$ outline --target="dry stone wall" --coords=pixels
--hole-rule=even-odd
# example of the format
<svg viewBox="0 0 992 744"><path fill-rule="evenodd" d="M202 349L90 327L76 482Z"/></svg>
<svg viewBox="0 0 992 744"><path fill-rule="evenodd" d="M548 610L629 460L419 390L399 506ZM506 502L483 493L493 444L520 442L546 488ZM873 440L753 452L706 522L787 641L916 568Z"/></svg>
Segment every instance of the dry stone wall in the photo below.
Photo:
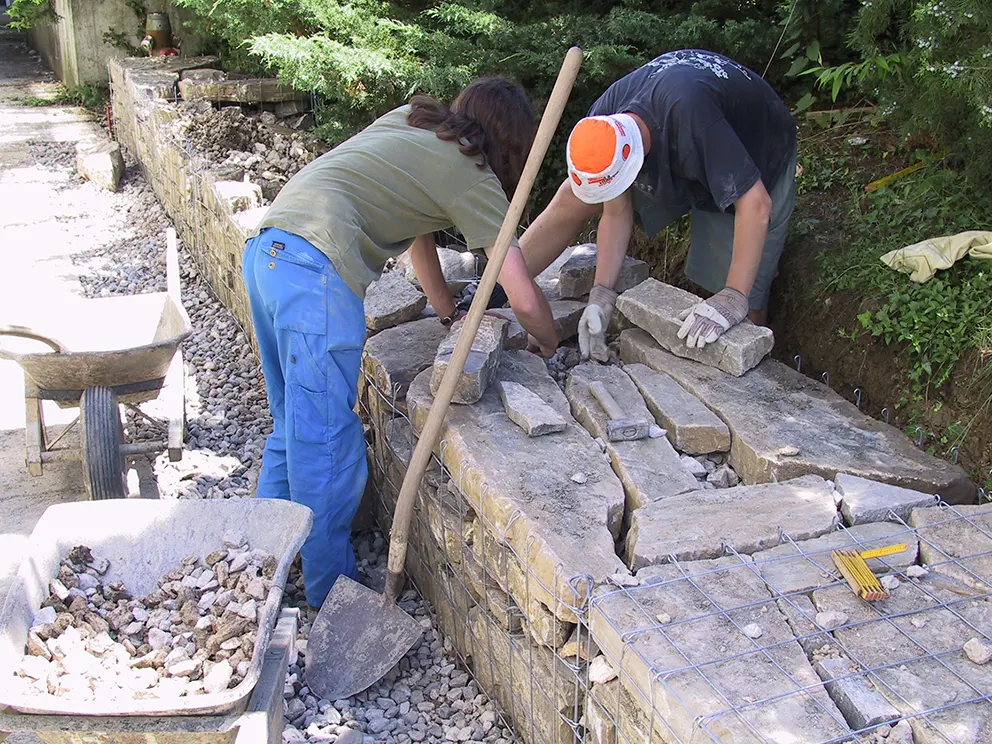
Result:
<svg viewBox="0 0 992 744"><path fill-rule="evenodd" d="M765 357L773 342L768 332L745 325L705 352L688 353L673 340L677 314L695 298L654 280L637 261L626 265L611 365L580 364L573 342L594 262L593 246L567 250L538 280L551 301L564 347L548 362L524 350L526 337L510 311L480 346L468 403L452 405L417 497L408 556L409 575L433 606L440 625L527 744L655 742L853 741L876 744L987 741L992 719L992 664L980 664L992 635L992 507L934 505L937 493L946 503L974 503L975 491L960 469L917 450L902 433L867 417L825 386ZM182 70L212 65L210 60L122 61L111 67L116 136L139 161L213 289L250 332L250 316L240 280L240 251L257 215L258 192L221 183L231 175L171 136L178 115L174 99ZM364 355L359 407L367 426L371 506L387 528L417 438L427 418L452 342L401 265L366 307L370 332ZM869 560L889 598L872 604L859 598L835 568L830 551L866 549L902 544L902 552ZM609 441L608 417L589 389L600 382L630 417L651 421L653 436L634 441ZM447 255L457 290L471 289L471 268Z"/></svg>

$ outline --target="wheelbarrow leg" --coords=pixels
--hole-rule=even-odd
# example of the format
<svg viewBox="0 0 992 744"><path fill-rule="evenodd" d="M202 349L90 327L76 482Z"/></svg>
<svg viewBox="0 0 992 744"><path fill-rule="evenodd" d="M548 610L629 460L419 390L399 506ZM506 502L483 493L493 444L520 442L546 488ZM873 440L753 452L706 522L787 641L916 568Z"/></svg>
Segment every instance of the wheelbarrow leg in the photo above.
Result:
<svg viewBox="0 0 992 744"><path fill-rule="evenodd" d="M46 448L44 418L41 398L26 396L25 401L26 405L25 414L26 462L29 474L33 476L42 476L42 453Z"/></svg>
<svg viewBox="0 0 992 744"><path fill-rule="evenodd" d="M165 399L165 407L168 417L168 438L167 445L170 462L181 462L185 432L185 405L184 382L184 368L182 350L178 348L167 373L161 394Z"/></svg>

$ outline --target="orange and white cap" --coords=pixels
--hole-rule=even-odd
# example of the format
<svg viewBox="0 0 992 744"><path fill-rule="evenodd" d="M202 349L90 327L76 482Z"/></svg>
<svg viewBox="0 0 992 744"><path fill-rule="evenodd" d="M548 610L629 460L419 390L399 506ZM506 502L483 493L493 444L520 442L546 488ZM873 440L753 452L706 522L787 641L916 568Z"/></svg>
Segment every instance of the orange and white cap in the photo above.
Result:
<svg viewBox="0 0 992 744"><path fill-rule="evenodd" d="M640 131L634 118L626 113L607 116L595 116L583 118L574 127L569 137L566 152L569 178L572 190L576 197L587 204L598 204L618 197L634 183L644 161L643 144Z"/></svg>

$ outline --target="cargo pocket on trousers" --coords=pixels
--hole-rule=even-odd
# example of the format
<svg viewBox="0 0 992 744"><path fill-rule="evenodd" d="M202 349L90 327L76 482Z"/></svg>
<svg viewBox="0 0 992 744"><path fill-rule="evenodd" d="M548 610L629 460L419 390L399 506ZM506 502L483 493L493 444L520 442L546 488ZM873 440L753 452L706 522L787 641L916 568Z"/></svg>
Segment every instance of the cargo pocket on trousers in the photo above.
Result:
<svg viewBox="0 0 992 744"><path fill-rule="evenodd" d="M326 365L328 358L326 352L320 353L326 345L326 338L322 335L293 333L290 342L291 355L287 379L287 391L294 417L294 435L298 441L317 444L324 444L330 441L331 434L328 385Z"/></svg>
<svg viewBox="0 0 992 744"><path fill-rule="evenodd" d="M328 392L324 391L316 391L307 389L296 383L292 383L287 387L294 415L294 435L298 441L316 444L326 444L330 438L330 429L328 421Z"/></svg>

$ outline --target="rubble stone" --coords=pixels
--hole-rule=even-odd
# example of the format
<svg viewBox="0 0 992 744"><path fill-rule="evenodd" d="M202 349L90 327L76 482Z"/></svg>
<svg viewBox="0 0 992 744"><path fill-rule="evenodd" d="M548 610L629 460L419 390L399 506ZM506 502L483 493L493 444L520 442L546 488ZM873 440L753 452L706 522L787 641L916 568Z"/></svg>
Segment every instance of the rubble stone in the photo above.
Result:
<svg viewBox="0 0 992 744"><path fill-rule="evenodd" d="M964 644L963 649L968 658L975 664L982 665L989 663L992 659L992 641L975 637L970 639Z"/></svg>
<svg viewBox="0 0 992 744"><path fill-rule="evenodd" d="M82 142L77 145L77 170L82 177L92 182L101 188L117 192L124 170L124 162L119 143L107 139L94 142Z"/></svg>
<svg viewBox="0 0 992 744"><path fill-rule="evenodd" d="M427 297L407 281L401 272L387 272L378 280L372 283L367 290L364 301L366 325L370 331L376 332L416 319L427 304Z"/></svg>
<svg viewBox="0 0 992 744"><path fill-rule="evenodd" d="M594 285L597 260L597 246L593 244L577 245L559 269L559 284L561 298L582 298L587 296ZM620 276L614 288L618 293L622 293L648 279L650 271L646 262L625 256L622 266Z"/></svg>
<svg viewBox="0 0 992 744"><path fill-rule="evenodd" d="M590 627L605 655L621 662L619 683L649 720L658 720L654 710L665 711L664 723L672 740L688 741L707 739L712 732L719 732L720 741L731 744L755 741L754 732L774 731L780 740L807 744L831 740L843 741L849 730L824 689L782 614L778 613L759 577L735 556L719 559L645 568L637 574L646 584L632 592L598 590L589 610ZM758 622L764 631L760 639L750 639L734 627ZM655 617L663 612L674 618L663 633L656 631ZM705 677L693 666L705 665ZM802 686L808 694L793 694ZM693 582L678 579L691 575Z"/></svg>
<svg viewBox="0 0 992 744"><path fill-rule="evenodd" d="M587 363L573 368L567 380L566 393L573 415L593 436L604 439L613 468L623 483L628 511L636 510L646 504L699 488L696 479L686 472L677 453L667 439L662 438L615 442L608 441L607 430L608 416L589 390L590 382L601 381L627 417L643 420L653 420L636 386L621 368Z"/></svg>
<svg viewBox="0 0 992 744"><path fill-rule="evenodd" d="M974 501L975 488L960 467L922 452L900 431L867 416L829 388L776 361L769 359L739 379L715 369L665 352L642 330L627 330L621 334L621 355L626 364L641 363L655 370L665 372L717 414L729 426L732 436L730 463L745 483L781 481L813 473L829 479L844 473L931 493L938 492L950 503ZM787 457L778 453L786 444L800 447L800 455Z"/></svg>
<svg viewBox="0 0 992 744"><path fill-rule="evenodd" d="M541 398L522 385L507 381L499 384L500 394L507 416L525 431L530 438L563 431L567 425L565 419Z"/></svg>
<svg viewBox="0 0 992 744"><path fill-rule="evenodd" d="M568 300L558 300L549 302L555 329L560 344L577 336L579 320L586 307L585 303ZM515 313L509 308L496 308L488 312L493 315L497 315L509 321L504 348L508 350L527 349L527 333L521 324L517 322Z"/></svg>
<svg viewBox="0 0 992 744"><path fill-rule="evenodd" d="M439 246L436 249L439 262L448 288L453 294L461 292L477 277L476 258L474 254L468 251L461 251ZM419 285L419 281L409 256L409 252L400 255L396 265L403 269L406 277L411 282Z"/></svg>
<svg viewBox="0 0 992 744"><path fill-rule="evenodd" d="M506 337L507 321L489 316L484 316L472 344L452 397L452 402L462 404L471 404L477 402L484 394L495 378ZM451 331L438 346L430 381L431 394L436 395L464 325L464 318L453 325Z"/></svg>
<svg viewBox="0 0 992 744"><path fill-rule="evenodd" d="M247 181L216 181L213 186L219 199L232 214L260 208L262 204L263 197L261 187L257 184Z"/></svg>
<svg viewBox="0 0 992 744"><path fill-rule="evenodd" d="M596 581L624 569L614 551L614 542L620 531L624 500L622 486L587 433L579 425L569 421L568 403L539 357L524 351L505 352L498 371L498 380L520 383L540 396L570 422L564 431L552 437L530 438L505 416L497 390L489 389L475 405L450 408L440 434L445 446L440 453L453 481L457 482L475 511L521 559L532 574L528 590L563 619L575 622L573 607L589 588L579 581L579 598L569 583L571 575L589 575ZM430 372L425 370L411 385L407 397L412 422L419 428L424 426L432 401L429 384ZM582 469L590 478L582 486L571 481L570 474Z"/></svg>
<svg viewBox="0 0 992 744"><path fill-rule="evenodd" d="M774 344L773 334L770 329L753 325L747 320L732 328L715 341L700 349L691 349L677 335L683 321L679 319L680 313L699 303L702 299L692 294L653 279L648 280L621 294L617 301L617 309L632 323L647 332L661 347L678 356L696 361L739 378L755 366L771 351Z"/></svg>
<svg viewBox="0 0 992 744"><path fill-rule="evenodd" d="M680 560L697 560L723 555L725 544L742 553L750 553L779 544L783 533L795 540L809 539L831 531L837 522L829 483L816 476L807 476L782 483L687 493L651 503L635 511L632 516L626 544L626 560L633 570L667 561L670 555Z"/></svg>
<svg viewBox="0 0 992 744"><path fill-rule="evenodd" d="M841 497L841 512L847 525L886 521L890 518L890 512L903 521L908 519L910 511L915 508L935 505L935 499L933 495L874 481L840 472L835 480L837 490Z"/></svg>
<svg viewBox="0 0 992 744"><path fill-rule="evenodd" d="M642 364L629 364L625 369L637 386L651 412L661 427L665 429L669 440L679 451L690 454L704 454L729 451L731 444L730 431L724 422L692 395L665 373L657 372Z"/></svg>
<svg viewBox="0 0 992 744"><path fill-rule="evenodd" d="M363 358L364 371L375 381L376 386L384 395L395 396L397 400L404 400L410 382L421 372L433 364L437 348L447 335L448 331L437 319L425 318L384 330L366 340Z"/></svg>

